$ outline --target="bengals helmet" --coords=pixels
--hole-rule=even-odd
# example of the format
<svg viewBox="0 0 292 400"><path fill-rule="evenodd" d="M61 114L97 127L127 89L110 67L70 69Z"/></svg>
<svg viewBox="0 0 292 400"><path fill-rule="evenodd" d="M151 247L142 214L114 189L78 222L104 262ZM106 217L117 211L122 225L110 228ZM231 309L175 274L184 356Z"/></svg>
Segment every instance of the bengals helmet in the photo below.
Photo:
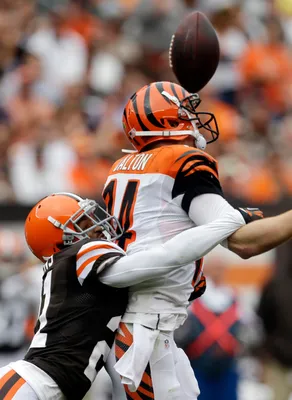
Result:
<svg viewBox="0 0 292 400"><path fill-rule="evenodd" d="M167 82L155 82L145 86L133 95L128 102L124 110L123 119L123 125L125 133L132 144L137 151L141 151L146 146L151 143L163 140L180 141L190 136L194 137L195 147L205 150L207 143L213 142L218 139L219 133L216 118L212 113L204 112L197 112L197 108L201 102L198 94L191 94L178 84ZM209 139L205 137L206 134L211 135ZM198 132L202 128L202 133Z"/></svg>
<svg viewBox="0 0 292 400"><path fill-rule="evenodd" d="M42 261L46 261L49 257L63 249L64 247L72 245L78 241L89 237L88 233L95 230L98 227L102 228L102 233L107 240L113 241L121 236L122 230L117 219L109 214L93 200L88 199L84 199L74 194L61 192L53 194L43 199L34 206L27 217L25 224L25 236L28 246L35 256ZM79 224L85 217L89 220L90 226L84 230L80 228ZM99 217L94 213L98 211Z"/></svg>

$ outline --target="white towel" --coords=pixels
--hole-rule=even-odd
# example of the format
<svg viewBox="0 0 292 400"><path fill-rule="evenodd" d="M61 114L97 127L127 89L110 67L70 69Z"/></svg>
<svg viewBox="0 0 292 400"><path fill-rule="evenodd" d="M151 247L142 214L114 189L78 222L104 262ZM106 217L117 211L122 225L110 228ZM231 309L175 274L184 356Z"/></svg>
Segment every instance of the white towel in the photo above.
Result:
<svg viewBox="0 0 292 400"><path fill-rule="evenodd" d="M133 343L125 353L115 365L114 368L119 373L122 378L122 384L128 385L129 390L133 392L137 390L139 386L148 363L149 363L155 344L160 332L159 330L153 330L145 327L139 324L133 324Z"/></svg>

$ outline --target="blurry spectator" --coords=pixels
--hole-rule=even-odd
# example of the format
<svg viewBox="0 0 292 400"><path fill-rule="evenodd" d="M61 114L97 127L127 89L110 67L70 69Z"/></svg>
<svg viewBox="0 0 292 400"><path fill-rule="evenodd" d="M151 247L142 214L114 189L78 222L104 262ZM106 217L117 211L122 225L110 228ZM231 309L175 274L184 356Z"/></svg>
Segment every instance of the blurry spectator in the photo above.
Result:
<svg viewBox="0 0 292 400"><path fill-rule="evenodd" d="M219 129L220 135L220 142L214 144L224 145L225 146L239 139L242 132L243 126L243 120L235 107L217 98L214 86L210 85L205 88L200 92L200 96L202 101L201 105L199 106L199 110L203 111L207 111L213 113L216 117ZM210 145L210 151L214 151L213 150Z"/></svg>
<svg viewBox="0 0 292 400"><path fill-rule="evenodd" d="M64 27L69 31L74 31L78 33L84 40L88 47L89 47L94 37L101 34L102 29L102 25L101 21L96 18L91 14L88 11L86 7L86 1L82 0L71 0L66 10L66 14L64 16Z"/></svg>
<svg viewBox="0 0 292 400"><path fill-rule="evenodd" d="M87 50L85 41L79 34L66 28L65 8L56 7L49 13L48 26L44 26L35 32L29 39L27 45L27 50L40 58L43 68L43 80L47 90L53 91L56 102L63 95L63 91L66 86L80 83L84 80L87 67Z"/></svg>
<svg viewBox="0 0 292 400"><path fill-rule="evenodd" d="M127 22L127 33L134 36L142 46L153 50L160 51L166 50L169 45L171 37L175 29L174 24L178 22L175 13L177 11L173 0L164 0L160 1L154 0L139 0L132 16Z"/></svg>
<svg viewBox="0 0 292 400"><path fill-rule="evenodd" d="M3 227L0 231L0 281L19 271L19 265L23 263L25 259L25 252L24 241L21 235L11 229L3 229Z"/></svg>
<svg viewBox="0 0 292 400"><path fill-rule="evenodd" d="M26 88L26 92L30 94L28 95L38 96L41 86L40 88L41 67L39 59L33 55L28 53L24 53L21 65L17 66L16 68L5 74L1 82L0 93L0 100L2 105L7 106L12 97L17 96L21 96L21 92L23 92Z"/></svg>
<svg viewBox="0 0 292 400"><path fill-rule="evenodd" d="M81 197L96 198L101 198L101 193L110 168L113 163L105 157L102 157L98 152L93 138L91 136L75 138L74 143L78 158L69 171L69 175L68 177L71 183L72 191L78 193Z"/></svg>
<svg viewBox="0 0 292 400"><path fill-rule="evenodd" d="M220 165L223 181L228 177L229 181L228 185L230 193L243 199L250 204L261 204L268 203L272 204L278 202L286 190L283 186L283 180L279 177L283 174L280 172L278 152L281 150L279 129L278 122L271 122L271 114L266 104L262 101L261 103L250 98L250 101L242 104L244 109L246 107L244 118L241 125L242 131L238 141L233 146L225 149L226 154L219 155Z"/></svg>
<svg viewBox="0 0 292 400"><path fill-rule="evenodd" d="M292 368L292 348L291 344L292 328L292 321L290 309L290 305L292 301L292 276L290 267L289 271L284 269L277 271L270 281L266 285L263 290L258 310L258 314L262 320L265 334L263 366L264 369L263 374L264 382L271 387L275 400L289 400L292 392L291 370Z"/></svg>
<svg viewBox="0 0 292 400"><path fill-rule="evenodd" d="M120 17L123 11L123 5L120 1L112 0L98 0L95 4L96 9L98 14L100 18L104 20L108 20L115 19ZM132 9L131 4L127 5Z"/></svg>
<svg viewBox="0 0 292 400"><path fill-rule="evenodd" d="M68 172L75 159L75 154L70 145L60 134L53 121L42 121L35 120L29 127L22 139L13 145L10 149L9 155L10 175L12 186L18 202L24 204L31 204L52 192L65 191L70 191L71 189L68 179Z"/></svg>
<svg viewBox="0 0 292 400"><path fill-rule="evenodd" d="M128 67L119 91L112 96L108 96L104 102L101 113L97 130L96 143L96 147L101 154L105 154L113 160L115 160L120 157L122 148L131 148L133 149L123 131L121 115L122 116L125 105L132 94L145 85L148 81L147 77L136 68Z"/></svg>
<svg viewBox="0 0 292 400"><path fill-rule="evenodd" d="M91 50L92 52L92 57L89 72L89 86L102 96L110 95L119 90L124 74L124 66L119 53L120 32L119 31L120 27L118 22L110 22L104 27L102 35Z"/></svg>
<svg viewBox="0 0 292 400"><path fill-rule="evenodd" d="M1 1L0 8L0 77L2 77L4 73L10 70L15 65L16 49L18 44L21 39L22 32L21 29L21 25L17 19L15 15L14 8L11 4L11 2L5 1L4 1L3 5ZM17 6L15 8L17 11Z"/></svg>
<svg viewBox="0 0 292 400"><path fill-rule="evenodd" d="M11 186L9 180L9 170L7 162L7 158L11 137L11 128L8 116L4 110L0 108L0 202L12 202L14 198L14 194Z"/></svg>
<svg viewBox="0 0 292 400"><path fill-rule="evenodd" d="M27 259L27 254L24 239L20 233L10 228L0 229L0 367L23 355L32 336L32 332L39 305L41 283L42 269L39 265L35 266L33 262Z"/></svg>
<svg viewBox="0 0 292 400"><path fill-rule="evenodd" d="M39 120L52 118L54 108L51 104L39 95L37 88L39 83L38 79L40 75L40 65L38 59L28 54L25 59L25 62L11 74L7 75L6 82L4 81L2 87L3 91L1 94L3 95L2 100L10 117L12 126L19 134L28 127L33 120L37 119Z"/></svg>
<svg viewBox="0 0 292 400"><path fill-rule="evenodd" d="M212 14L211 20L218 34L220 45L220 63L216 72L211 81L211 85L219 92L223 100L233 104L236 102L236 96L240 83L240 75L236 65L237 60L239 59L246 48L248 43L247 38L243 29L241 20L242 14L240 9L235 3L235 5L227 1L227 4Z"/></svg>
<svg viewBox="0 0 292 400"><path fill-rule="evenodd" d="M239 69L242 75L245 85L251 93L256 92L260 96L259 101L264 99L269 109L275 114L283 113L287 108L286 100L287 94L286 86L291 84L291 74L292 60L284 41L284 37L280 22L275 18L269 18L266 23L267 31L267 37L265 42L250 43L246 51L242 53L239 63Z"/></svg>
<svg viewBox="0 0 292 400"><path fill-rule="evenodd" d="M6 364L7 360L11 361L14 356L17 357L18 352L21 348L24 353L23 347L27 345L30 338L27 335L27 323L32 313L36 317L38 307L41 282L41 277L38 273L38 284L36 288L32 285L32 281L27 281L26 267L20 272L26 261L26 254L24 245L24 241L21 235L11 229L2 229L0 232L0 367Z"/></svg>
<svg viewBox="0 0 292 400"><path fill-rule="evenodd" d="M177 331L175 336L177 344L184 349L189 358L199 384L201 393L200 400L237 400L238 375L236 361L236 357L239 353L240 347L239 339L240 327L240 316L239 307L236 294L232 289L224 284L224 266L218 261L208 265L205 271L207 279L207 289L203 296L192 303L189 310L189 317L183 326Z"/></svg>
<svg viewBox="0 0 292 400"><path fill-rule="evenodd" d="M18 265L18 272L2 281L0 287L0 367L24 355L31 340L34 326L39 307L42 271L41 265L33 266L30 261Z"/></svg>
<svg viewBox="0 0 292 400"><path fill-rule="evenodd" d="M77 84L75 85L67 86L64 92L64 96L63 101L59 108L55 118L56 122L56 126L60 131L60 135L70 140L73 137L82 135L86 135L88 131L87 121L84 113L85 109L86 93L85 86L82 84ZM99 111L95 109L95 115Z"/></svg>
<svg viewBox="0 0 292 400"><path fill-rule="evenodd" d="M282 17L282 21L286 37L290 44L292 44L292 4L290 0L274 0L275 4L275 11L280 13L281 17Z"/></svg>
<svg viewBox="0 0 292 400"><path fill-rule="evenodd" d="M136 7L139 0L119 0L119 2L122 8L123 12L127 15L128 15L132 12L133 12L134 7ZM107 0L103 0L104 4L106 1Z"/></svg>

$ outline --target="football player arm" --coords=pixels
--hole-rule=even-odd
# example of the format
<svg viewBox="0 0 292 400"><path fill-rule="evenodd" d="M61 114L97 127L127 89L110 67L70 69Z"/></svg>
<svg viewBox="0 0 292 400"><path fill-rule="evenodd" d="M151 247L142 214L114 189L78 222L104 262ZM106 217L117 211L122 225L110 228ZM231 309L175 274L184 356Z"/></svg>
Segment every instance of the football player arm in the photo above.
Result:
<svg viewBox="0 0 292 400"><path fill-rule="evenodd" d="M292 238L292 211L287 212L277 216L255 221L243 227L233 234L228 239L228 248L245 259L261 254L274 248L284 243Z"/></svg>
<svg viewBox="0 0 292 400"><path fill-rule="evenodd" d="M228 214L223 217L202 226L193 228L185 231L177 235L162 245L155 246L150 249L127 256L122 257L117 260L113 260L110 264L103 266L103 270L99 275L100 281L105 284L116 287L126 287L140 283L148 279L162 276L171 270L190 263L204 256L221 242L241 227L244 223L243 219L238 211L232 212L232 214Z"/></svg>
<svg viewBox="0 0 292 400"><path fill-rule="evenodd" d="M246 259L263 253L283 243L292 237L292 220L291 211L275 217L263 219L246 224L233 234L222 244L234 253L238 254L241 258ZM209 193L194 198L190 204L189 215L194 222L199 225L208 223L219 218L223 218L233 212L237 212L223 197Z"/></svg>
<svg viewBox="0 0 292 400"><path fill-rule="evenodd" d="M195 224L200 226L228 215L239 213L225 199L219 180L217 162L207 154L196 150L192 150L185 153L174 162L173 168L175 168L176 163L180 163L176 176L172 192L173 199L177 201L184 211L188 214L190 218ZM255 243L251 243L248 238L248 234L239 232L221 243L223 245L243 258L248 258L263 251L264 246L255 247ZM241 219L244 224L249 223L251 219L245 213L241 211ZM256 235L256 227L247 229L252 231L253 239Z"/></svg>

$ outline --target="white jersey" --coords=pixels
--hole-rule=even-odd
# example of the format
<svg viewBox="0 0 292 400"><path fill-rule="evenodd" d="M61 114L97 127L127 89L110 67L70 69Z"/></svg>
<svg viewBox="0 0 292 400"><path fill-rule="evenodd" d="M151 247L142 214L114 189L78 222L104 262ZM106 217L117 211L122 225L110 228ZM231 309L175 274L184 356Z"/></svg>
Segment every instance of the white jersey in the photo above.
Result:
<svg viewBox="0 0 292 400"><path fill-rule="evenodd" d="M128 155L117 161L112 167L104 189L103 196L109 212L117 217L125 231L118 243L129 255L144 250L150 249L153 245L162 244L179 233L195 226L188 213L192 199L201 194L208 193L223 194L218 180L217 164L214 159L202 151L183 145L172 145L158 148L142 153ZM197 260L196 264L185 265L170 272L160 278L150 279L131 287L128 308L123 320L127 322L141 322L146 325L153 327L153 321L151 314L159 315L160 329L164 329L163 325L167 327L167 315L174 314L178 316L178 321L171 320L174 324L173 329L180 324L185 317L189 299L194 287L200 278L202 270L202 262Z"/></svg>

